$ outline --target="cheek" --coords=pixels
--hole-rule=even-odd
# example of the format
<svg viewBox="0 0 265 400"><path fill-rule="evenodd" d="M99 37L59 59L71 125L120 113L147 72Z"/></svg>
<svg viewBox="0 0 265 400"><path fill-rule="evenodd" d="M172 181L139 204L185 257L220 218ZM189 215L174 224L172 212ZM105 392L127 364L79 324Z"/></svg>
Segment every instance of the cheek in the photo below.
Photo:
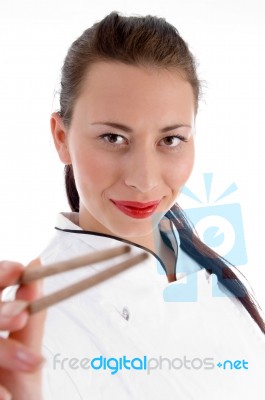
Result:
<svg viewBox="0 0 265 400"><path fill-rule="evenodd" d="M91 185L94 191L97 187L110 184L115 177L117 173L117 166L115 162L109 157L105 154L102 155L95 151L84 151L80 151L76 152L75 156L72 161L76 183L79 187L87 190Z"/></svg>
<svg viewBox="0 0 265 400"><path fill-rule="evenodd" d="M171 168L167 168L170 172L169 176L171 188L177 191L186 183L190 176L193 169L195 152L194 151L194 145L193 141L186 146L185 151L179 157L177 156L173 167L171 164Z"/></svg>

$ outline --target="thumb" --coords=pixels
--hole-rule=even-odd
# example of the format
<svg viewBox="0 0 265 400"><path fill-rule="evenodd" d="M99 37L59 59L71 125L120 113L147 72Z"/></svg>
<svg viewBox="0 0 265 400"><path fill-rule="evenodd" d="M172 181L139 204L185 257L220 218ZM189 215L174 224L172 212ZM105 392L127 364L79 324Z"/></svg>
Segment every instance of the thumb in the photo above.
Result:
<svg viewBox="0 0 265 400"><path fill-rule="evenodd" d="M9 337L25 345L31 349L36 352L41 352L43 334L46 315L46 310L40 312L29 317L29 320L24 328L14 332L10 333ZM43 296L43 290L42 279L25 285L21 285L17 291L16 295L16 299L20 300L31 301L39 298ZM27 268L33 269L41 267L41 263L39 257L30 263Z"/></svg>

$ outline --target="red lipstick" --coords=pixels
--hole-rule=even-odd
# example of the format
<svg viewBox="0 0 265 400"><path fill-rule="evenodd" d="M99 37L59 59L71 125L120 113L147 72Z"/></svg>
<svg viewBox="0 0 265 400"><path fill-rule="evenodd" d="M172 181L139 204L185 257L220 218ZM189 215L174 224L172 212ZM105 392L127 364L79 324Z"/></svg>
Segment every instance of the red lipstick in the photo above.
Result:
<svg viewBox="0 0 265 400"><path fill-rule="evenodd" d="M146 218L153 214L155 211L160 202L160 200L152 201L144 203L131 201L125 201L111 200L112 203L121 211L125 214L131 217L140 219L142 218Z"/></svg>

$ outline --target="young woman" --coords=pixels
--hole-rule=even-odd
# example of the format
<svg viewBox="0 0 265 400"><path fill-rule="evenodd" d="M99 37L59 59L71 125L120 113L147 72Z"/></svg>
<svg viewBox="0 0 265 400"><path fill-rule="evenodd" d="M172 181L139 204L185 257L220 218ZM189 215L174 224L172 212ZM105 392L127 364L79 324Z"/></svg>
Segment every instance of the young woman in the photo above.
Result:
<svg viewBox="0 0 265 400"><path fill-rule="evenodd" d="M265 396L262 380L265 370L264 323L254 299L233 271L233 267L202 243L192 230L176 201L180 191L193 170L195 121L200 93L200 86L193 57L177 30L163 19L155 17L123 17L114 12L84 32L70 47L62 69L60 110L51 115L51 129L58 154L65 167L66 188L71 212L58 214L56 233L45 250L28 268L33 268L98 250L118 247L123 241L130 245L133 254L148 253L147 260L120 275L51 308L46 315L42 313L29 317L26 307L28 301L107 267L107 262L48 280L43 289L40 282L19 287L15 301L2 302L0 306L0 329L10 331L0 342L0 399L28 399L113 399L197 399L249 398L258 389L257 399ZM13 284L21 275L24 266L13 262L1 262L0 267L1 289ZM46 357L45 367L41 370L42 360L41 349Z"/></svg>

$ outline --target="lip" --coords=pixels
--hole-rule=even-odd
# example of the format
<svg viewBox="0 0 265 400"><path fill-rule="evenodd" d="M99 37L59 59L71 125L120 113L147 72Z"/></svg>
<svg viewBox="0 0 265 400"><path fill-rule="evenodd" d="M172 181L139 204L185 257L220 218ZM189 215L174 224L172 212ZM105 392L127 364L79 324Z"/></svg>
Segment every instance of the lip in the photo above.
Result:
<svg viewBox="0 0 265 400"><path fill-rule="evenodd" d="M152 201L144 203L139 202L127 201L120 201L112 200L111 198L111 202L121 211L125 214L131 217L140 219L142 218L146 218L150 216L154 213L160 202L160 200Z"/></svg>

